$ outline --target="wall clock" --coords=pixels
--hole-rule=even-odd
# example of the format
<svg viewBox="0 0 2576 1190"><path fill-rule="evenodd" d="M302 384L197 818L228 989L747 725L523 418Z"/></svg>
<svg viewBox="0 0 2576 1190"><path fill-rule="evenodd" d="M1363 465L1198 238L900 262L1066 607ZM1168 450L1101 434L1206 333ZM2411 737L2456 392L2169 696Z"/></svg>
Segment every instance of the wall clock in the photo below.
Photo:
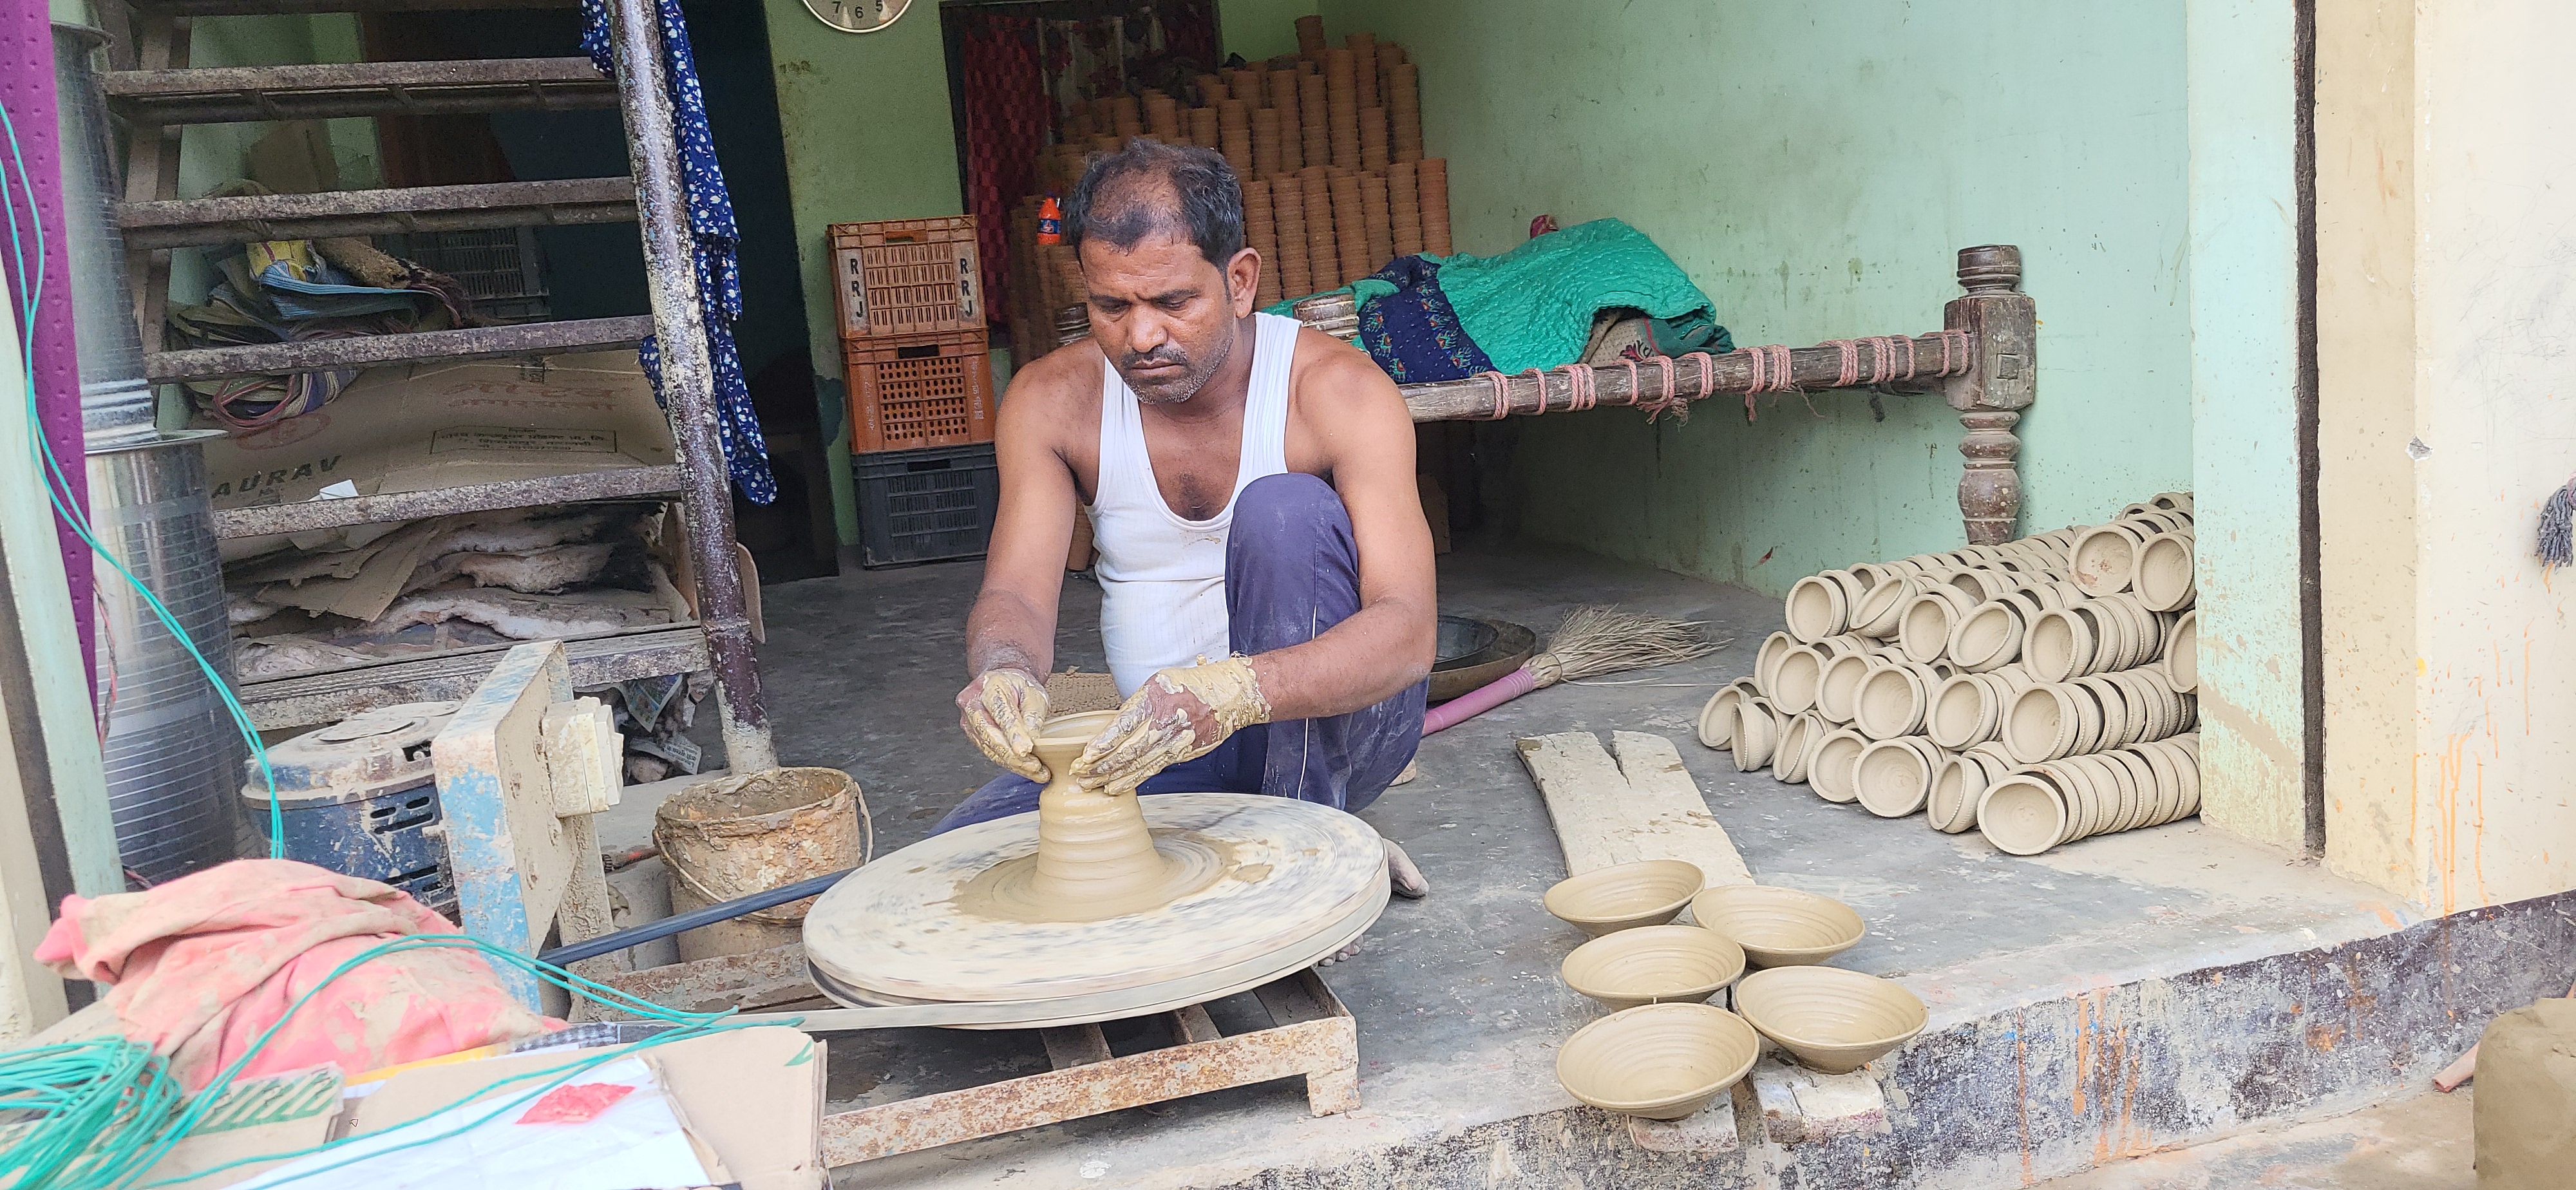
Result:
<svg viewBox="0 0 2576 1190"><path fill-rule="evenodd" d="M910 0L804 0L805 6L816 19L837 30L850 33L868 33L881 30L893 24L908 8Z"/></svg>

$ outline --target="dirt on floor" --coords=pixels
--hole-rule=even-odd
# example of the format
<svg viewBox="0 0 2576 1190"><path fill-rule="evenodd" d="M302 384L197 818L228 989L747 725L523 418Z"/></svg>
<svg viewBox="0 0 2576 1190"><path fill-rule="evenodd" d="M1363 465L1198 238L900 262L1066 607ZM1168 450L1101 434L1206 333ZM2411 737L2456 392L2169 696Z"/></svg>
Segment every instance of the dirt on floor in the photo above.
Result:
<svg viewBox="0 0 2576 1190"><path fill-rule="evenodd" d="M2350 1190L2475 1190L2472 1133L2473 1088L2447 1095L2431 1092L2347 1115L2276 1129L2248 1132L2200 1145L2118 1162L2077 1176L2041 1183L2041 1190L2233 1190L2244 1187Z"/></svg>

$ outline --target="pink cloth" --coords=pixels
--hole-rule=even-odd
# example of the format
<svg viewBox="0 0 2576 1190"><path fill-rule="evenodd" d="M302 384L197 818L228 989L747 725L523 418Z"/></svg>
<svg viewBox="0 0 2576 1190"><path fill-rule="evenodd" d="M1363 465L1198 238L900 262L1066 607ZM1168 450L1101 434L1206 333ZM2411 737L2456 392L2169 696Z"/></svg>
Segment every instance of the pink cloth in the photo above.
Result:
<svg viewBox="0 0 2576 1190"><path fill-rule="evenodd" d="M114 984L102 1002L115 1013L123 1034L162 1053L183 1085L197 1090L237 1059L302 996L348 960L385 941L411 935L458 933L448 922L390 886L287 860L263 859L231 862L148 890L95 898L69 897L34 957L64 976ZM350 970L298 1010L241 1073L245 1078L332 1063L350 1074L528 1037L562 1026L517 1004L480 955L463 948L427 948L377 958Z"/></svg>

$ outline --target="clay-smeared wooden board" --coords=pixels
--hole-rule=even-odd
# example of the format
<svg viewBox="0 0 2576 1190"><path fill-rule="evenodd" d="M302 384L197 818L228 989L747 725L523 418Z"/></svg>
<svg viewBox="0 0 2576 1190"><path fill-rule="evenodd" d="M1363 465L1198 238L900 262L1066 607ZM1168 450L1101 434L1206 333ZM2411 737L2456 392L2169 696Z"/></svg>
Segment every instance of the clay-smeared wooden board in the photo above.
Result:
<svg viewBox="0 0 2576 1190"><path fill-rule="evenodd" d="M1383 903L1387 880L1383 847L1372 828L1339 810L1293 799L1241 794L1177 793L1145 796L1140 803L1150 829L1190 831L1229 844L1233 866L1212 885L1154 910L1089 922L1023 922L980 916L959 906L959 890L991 866L1035 852L1037 815L1030 813L959 828L878 858L823 893L805 918L804 935L808 965L859 992L917 1001L1014 1002L1140 988L1297 950L1372 901Z"/></svg>
<svg viewBox="0 0 2576 1190"><path fill-rule="evenodd" d="M1672 743L1657 734L1613 732L1616 764L1591 732L1570 732L1520 739L1519 757L1539 787L1566 858L1569 876L1643 859L1680 859L1700 867L1709 886L1755 883L1722 826L1713 818Z"/></svg>

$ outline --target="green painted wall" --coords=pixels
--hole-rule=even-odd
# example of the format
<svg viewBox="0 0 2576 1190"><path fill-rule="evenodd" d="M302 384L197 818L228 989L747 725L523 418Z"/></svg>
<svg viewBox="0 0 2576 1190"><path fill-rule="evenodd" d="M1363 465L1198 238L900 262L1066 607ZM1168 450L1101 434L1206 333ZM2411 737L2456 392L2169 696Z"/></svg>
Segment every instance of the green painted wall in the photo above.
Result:
<svg viewBox="0 0 2576 1190"><path fill-rule="evenodd" d="M859 540L844 425L844 378L839 354L826 239L828 224L850 221L945 216L963 213L944 52L936 8L924 5L883 32L861 35L838 32L816 20L798 0L764 0L797 249L805 293L805 315L834 490L836 529L844 545Z"/></svg>
<svg viewBox="0 0 2576 1190"><path fill-rule="evenodd" d="M1221 39L1226 52L1254 61L1297 52L1294 23L1298 17L1316 14L1321 10L1317 0L1221 0L1218 6Z"/></svg>
<svg viewBox="0 0 2576 1190"><path fill-rule="evenodd" d="M1536 0L1422 0L1401 6L1325 0L1328 34L1364 28L1406 45L1420 65L1429 151L1449 159L1457 247L1488 254L1520 242L1532 215L1553 212L1563 224L1615 214L1654 236L1701 284L1740 343L1810 344L1829 337L1935 329L1954 286L1954 249L1993 241L2021 244L2043 321L2039 402L2022 425L2026 531L2101 519L2127 501L2190 483L2183 18L2180 5L2072 5L2041 0L1826 0L1797 6L1740 0L1642 0L1578 12ZM1862 395L1766 398L1756 423L1712 400L1686 425L1652 425L1620 409L1519 422L1501 511L1525 533L1777 592L1817 569L1951 546L1963 536L1955 504L1960 427L1936 398L1886 398L1883 424Z"/></svg>

